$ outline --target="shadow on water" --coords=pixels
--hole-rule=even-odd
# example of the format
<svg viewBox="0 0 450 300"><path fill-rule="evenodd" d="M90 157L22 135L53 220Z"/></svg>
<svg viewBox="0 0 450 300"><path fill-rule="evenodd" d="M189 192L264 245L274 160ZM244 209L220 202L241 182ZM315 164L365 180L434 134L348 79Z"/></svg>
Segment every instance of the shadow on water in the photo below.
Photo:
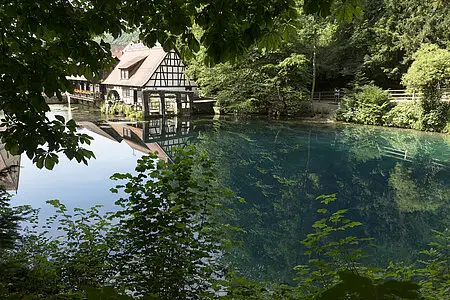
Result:
<svg viewBox="0 0 450 300"><path fill-rule="evenodd" d="M377 247L368 249L370 262L383 266L390 260L410 262L418 258L418 251L423 249L430 240L432 229L440 230L450 226L450 136L376 127L329 124L313 124L232 118L218 120L213 118L187 119L183 118L155 119L145 122L136 122L124 120L107 120L98 113L78 108L70 112L80 126L79 131L95 137L91 147L97 158L86 167L63 159L54 171L37 170L26 157L7 158L1 152L4 164L9 159L18 162L24 167L20 169L21 185L13 200L21 204L30 204L35 207L45 207L45 200L58 199L75 207L89 207L95 204L104 204L109 210L117 196L108 192L113 183L107 178L115 172L132 172L139 156L157 150L162 159L171 160L174 147L194 142L199 151L204 151L215 161L220 182L245 199L246 203L224 203L233 210L226 220L243 229L245 233L239 234L240 245L234 248L230 260L244 275L257 280L271 280L281 282L292 282L294 266L306 261L300 241L312 230L311 226L317 218L318 195L336 193L338 198L335 209L348 208L350 218L365 224L355 233L365 237L374 237ZM64 107L59 107L53 112L70 117ZM17 185L19 177L18 171L11 182Z"/></svg>

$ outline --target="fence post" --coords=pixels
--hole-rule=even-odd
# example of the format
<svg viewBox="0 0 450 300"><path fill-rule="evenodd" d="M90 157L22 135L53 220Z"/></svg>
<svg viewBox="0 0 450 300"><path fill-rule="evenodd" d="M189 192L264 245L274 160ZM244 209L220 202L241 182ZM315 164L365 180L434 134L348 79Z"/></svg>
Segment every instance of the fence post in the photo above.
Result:
<svg viewBox="0 0 450 300"><path fill-rule="evenodd" d="M318 93L319 95L318 101L320 102L321 100L321 92Z"/></svg>
<svg viewBox="0 0 450 300"><path fill-rule="evenodd" d="M414 102L415 98L415 90L413 90L412 95L412 99Z"/></svg>

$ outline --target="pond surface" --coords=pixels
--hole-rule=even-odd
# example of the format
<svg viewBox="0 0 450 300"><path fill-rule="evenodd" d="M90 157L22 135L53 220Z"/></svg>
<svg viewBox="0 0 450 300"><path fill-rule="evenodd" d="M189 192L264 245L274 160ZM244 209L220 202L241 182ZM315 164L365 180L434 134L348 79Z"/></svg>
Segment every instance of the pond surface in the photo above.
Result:
<svg viewBox="0 0 450 300"><path fill-rule="evenodd" d="M114 209L113 203L118 197L108 191L115 183L107 179L115 172L132 172L138 157L152 150L163 150L167 155L161 158L170 160L172 147L194 141L199 149L207 152L216 162L220 181L246 200L245 204L235 203L230 221L246 231L241 237L243 244L233 251L233 261L243 274L253 279L290 282L294 276L293 267L306 261L300 241L312 230L311 225L317 219L318 195L335 193L338 199L334 208L348 208L351 219L364 223L357 233L363 236L372 237L377 247L370 250L370 262L382 265L390 260L414 261L430 240L432 229L442 230L450 226L450 136L377 127L255 120L215 120L211 118L192 120L180 119L154 120L150 122L105 122L97 112L89 112L83 107L74 106L71 114L81 125L79 131L95 137L91 147L97 158L85 166L63 159L52 171L38 170L22 155L17 192L13 198L14 204L29 204L40 209L44 218L53 213L45 201L51 199L59 199L70 207L89 207L95 204L103 204L106 210ZM54 106L53 113L66 115L70 113L65 106Z"/></svg>

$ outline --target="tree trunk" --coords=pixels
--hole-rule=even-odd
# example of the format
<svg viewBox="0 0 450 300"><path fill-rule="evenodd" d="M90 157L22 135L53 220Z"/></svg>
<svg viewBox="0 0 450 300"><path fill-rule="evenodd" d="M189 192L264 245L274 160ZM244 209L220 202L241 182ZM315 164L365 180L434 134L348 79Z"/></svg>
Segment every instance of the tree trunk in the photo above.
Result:
<svg viewBox="0 0 450 300"><path fill-rule="evenodd" d="M316 55L317 41L317 37L316 28L314 25L313 47L313 69L312 78L311 97L311 107L313 113L314 111L313 102L315 90L316 78Z"/></svg>

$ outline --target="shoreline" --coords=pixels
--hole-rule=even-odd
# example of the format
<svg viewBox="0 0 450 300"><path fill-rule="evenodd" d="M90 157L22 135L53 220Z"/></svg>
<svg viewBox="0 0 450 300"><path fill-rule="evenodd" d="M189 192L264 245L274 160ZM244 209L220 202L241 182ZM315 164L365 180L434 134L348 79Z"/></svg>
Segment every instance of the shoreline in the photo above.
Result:
<svg viewBox="0 0 450 300"><path fill-rule="evenodd" d="M414 132L433 134L438 134L446 136L450 136L450 132L440 132L426 131L408 128L373 125L354 123L347 122L343 121L338 121L328 117L327 118L317 117L308 117L300 118L302 117L295 118L297 117L282 116L277 118L273 118L267 115L253 114L225 114L207 115L197 114L189 117L185 116L183 118L201 119L211 117L220 120L221 118L226 119L236 118L239 119L254 119L265 120L271 122L275 121L280 122L297 122L313 124L325 124L348 125L352 125L367 126L379 128L407 130L407 131ZM144 122L149 120L134 120L123 118L118 117L117 120L124 122ZM58 106L62 105L67 107L67 104L62 103L58 104L51 104L50 107L54 106ZM77 110L79 106L85 107L85 105L79 104L78 105L74 105L73 109ZM109 120L114 121L114 118L103 118ZM96 111L96 109L89 108L91 110Z"/></svg>

